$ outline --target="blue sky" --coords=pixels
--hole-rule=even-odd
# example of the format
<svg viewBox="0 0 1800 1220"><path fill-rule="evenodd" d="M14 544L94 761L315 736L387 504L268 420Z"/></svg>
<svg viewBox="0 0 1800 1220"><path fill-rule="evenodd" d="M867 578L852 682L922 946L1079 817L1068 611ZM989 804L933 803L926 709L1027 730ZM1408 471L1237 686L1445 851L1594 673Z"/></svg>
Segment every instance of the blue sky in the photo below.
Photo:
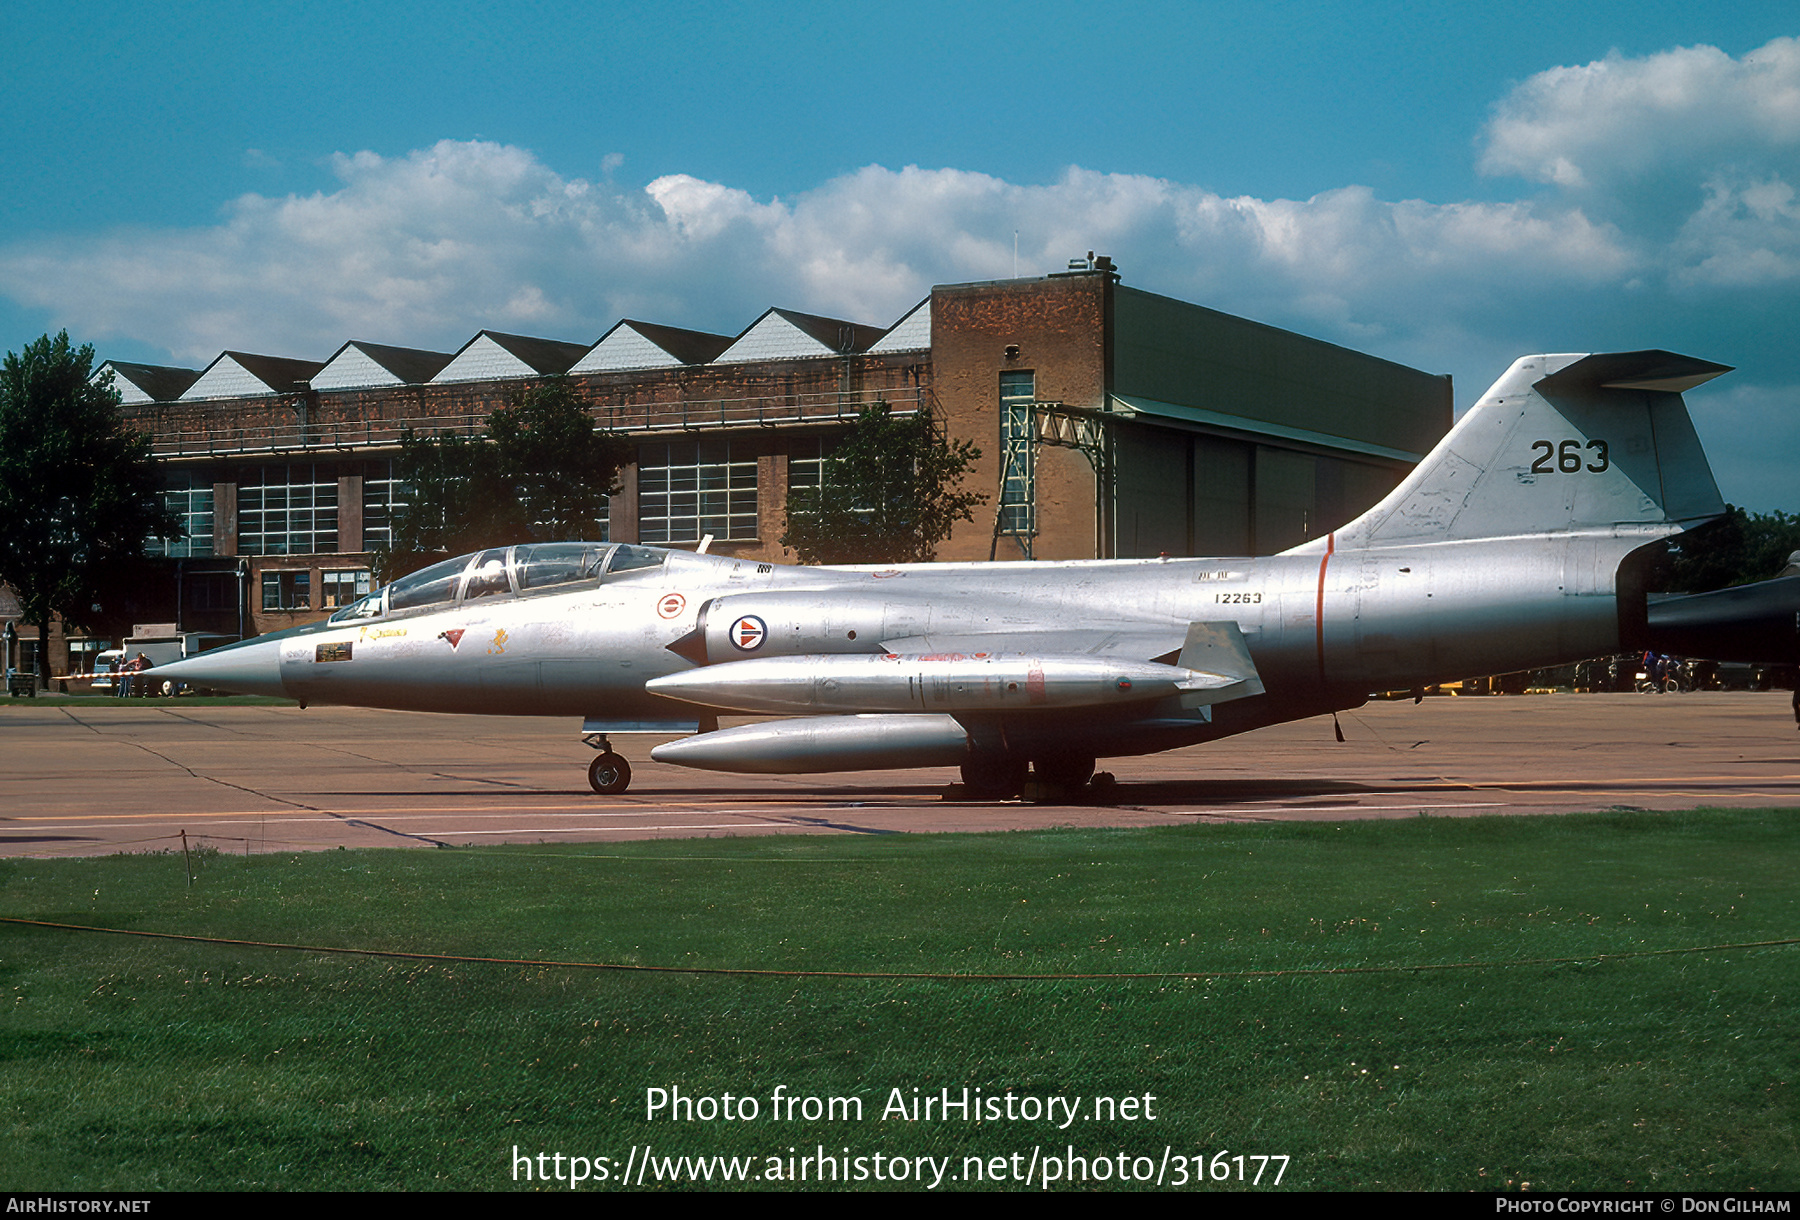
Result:
<svg viewBox="0 0 1800 1220"><path fill-rule="evenodd" d="M13 7L0 124L9 189L0 194L0 347L61 327L112 357L201 366L224 347L323 359L348 338L452 350L483 326L590 342L621 315L735 333L771 304L889 324L936 283L1011 275L1043 273L1090 249L1113 254L1128 282L1453 375L1465 406L1519 353L1661 346L1739 366L1689 399L1727 498L1755 509L1799 509L1800 407L1800 18L1790 5L1562 4L1471 6L1367 3L1028 5L109 4Z"/></svg>

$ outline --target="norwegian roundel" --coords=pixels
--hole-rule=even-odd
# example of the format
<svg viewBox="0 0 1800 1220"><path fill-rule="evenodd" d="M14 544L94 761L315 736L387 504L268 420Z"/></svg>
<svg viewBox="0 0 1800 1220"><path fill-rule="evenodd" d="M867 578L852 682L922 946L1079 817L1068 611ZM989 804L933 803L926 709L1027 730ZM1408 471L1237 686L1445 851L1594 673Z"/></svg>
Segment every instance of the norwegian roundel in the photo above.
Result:
<svg viewBox="0 0 1800 1220"><path fill-rule="evenodd" d="M760 647L766 638L767 630L764 621L759 617L752 615L739 616L732 624L729 631L729 637L733 646L741 651L748 652L753 651Z"/></svg>

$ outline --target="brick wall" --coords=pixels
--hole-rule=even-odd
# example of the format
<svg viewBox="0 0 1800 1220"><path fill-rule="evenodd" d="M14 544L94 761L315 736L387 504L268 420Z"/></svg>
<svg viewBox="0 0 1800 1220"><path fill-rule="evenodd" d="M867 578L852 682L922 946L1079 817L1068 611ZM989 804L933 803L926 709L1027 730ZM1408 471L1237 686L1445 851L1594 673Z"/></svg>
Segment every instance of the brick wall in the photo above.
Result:
<svg viewBox="0 0 1800 1220"><path fill-rule="evenodd" d="M983 453L967 485L991 497L972 523L962 525L938 554L941 559L987 559L992 545L1002 459L999 389L1001 371L1032 370L1037 400L1083 407L1103 406L1108 385L1107 306L1111 279L1102 273L936 288L932 300L933 388L951 435L974 440ZM1037 529L1033 555L1040 559L1091 558L1096 555L1095 480L1087 459L1075 450L1041 447L1036 455ZM1018 544L1002 538L997 558L1021 558Z"/></svg>
<svg viewBox="0 0 1800 1220"><path fill-rule="evenodd" d="M486 414L509 403L523 383L511 380L363 389L172 404L148 404L124 408L127 423L153 434L158 455L174 460L279 453L294 456L305 450L392 448L397 442L395 423L406 420L419 430L479 431ZM632 433L687 427L760 426L785 414L829 415L839 397L864 398L888 391L905 396L930 385L930 357L917 353L642 370L580 375L570 380L593 406L599 424Z"/></svg>
<svg viewBox="0 0 1800 1220"><path fill-rule="evenodd" d="M758 539L714 542L713 552L763 560L792 560L778 545L785 525L788 441L840 428L854 417L856 405L885 395L908 407L930 392L930 357L923 352L585 374L571 379L594 409L597 421L637 440L680 440L702 435L730 437L734 454L754 457L758 466ZM151 433L164 460L197 466L214 476L214 559L186 561L190 571L232 570L238 549L236 469L273 462L350 462L397 451L399 420L425 433L440 427L461 432L479 431L487 414L510 403L523 386L517 380L395 387L126 407L126 421ZM245 617L253 635L323 618L324 573L370 566L363 542L361 476L348 472L339 475L337 554L248 556ZM311 603L307 610L262 610L262 576L269 571L306 571ZM627 466L612 505L613 540L636 541L636 466ZM184 607L184 626L234 630L236 611L203 613Z"/></svg>

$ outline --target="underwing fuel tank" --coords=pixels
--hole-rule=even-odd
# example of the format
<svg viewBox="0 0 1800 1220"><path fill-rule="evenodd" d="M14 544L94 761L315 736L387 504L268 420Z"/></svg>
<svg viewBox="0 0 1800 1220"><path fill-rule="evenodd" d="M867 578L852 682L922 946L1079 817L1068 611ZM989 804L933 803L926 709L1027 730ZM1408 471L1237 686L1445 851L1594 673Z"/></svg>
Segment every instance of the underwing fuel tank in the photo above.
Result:
<svg viewBox="0 0 1800 1220"><path fill-rule="evenodd" d="M667 742L652 748L651 758L659 762L723 772L770 774L821 773L852 770L956 765L966 760L970 750L967 730L949 715L889 714L885 715L842 715L781 720L718 730Z"/></svg>
<svg viewBox="0 0 1800 1220"><path fill-rule="evenodd" d="M1239 685L1238 678L1158 663L1082 655L1044 655L951 652L919 655L824 655L777 657L727 663L655 678L644 684L648 692L714 708L753 713L956 713L1101 708L1177 696L1192 704L1211 702L1207 695Z"/></svg>

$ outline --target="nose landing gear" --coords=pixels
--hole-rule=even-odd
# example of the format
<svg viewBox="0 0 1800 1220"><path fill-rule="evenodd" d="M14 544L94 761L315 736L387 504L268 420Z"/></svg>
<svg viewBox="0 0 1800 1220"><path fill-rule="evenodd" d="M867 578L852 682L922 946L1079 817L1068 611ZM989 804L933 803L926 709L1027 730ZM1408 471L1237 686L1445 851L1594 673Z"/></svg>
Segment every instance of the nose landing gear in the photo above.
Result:
<svg viewBox="0 0 1800 1220"><path fill-rule="evenodd" d="M621 755L609 751L596 757L589 766L588 777L590 785L595 792L602 795L612 795L624 793L630 785L631 771L628 761Z"/></svg>
<svg viewBox="0 0 1800 1220"><path fill-rule="evenodd" d="M583 737L584 743L601 752L592 761L588 769L588 780L593 791L601 795L615 795L624 793L628 789L631 779L631 769L627 760L621 755L613 751L605 734L590 734Z"/></svg>

